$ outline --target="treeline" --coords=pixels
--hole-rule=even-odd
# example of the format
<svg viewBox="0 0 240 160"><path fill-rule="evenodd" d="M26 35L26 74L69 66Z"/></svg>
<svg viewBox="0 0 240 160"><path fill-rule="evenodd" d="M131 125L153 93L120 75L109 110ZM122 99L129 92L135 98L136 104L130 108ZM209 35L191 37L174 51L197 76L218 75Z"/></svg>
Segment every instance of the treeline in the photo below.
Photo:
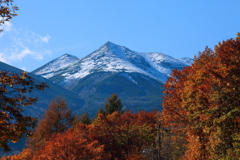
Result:
<svg viewBox="0 0 240 160"><path fill-rule="evenodd" d="M143 154L143 150L145 150L152 146L155 141L155 137L157 118L157 111L148 112L144 111L140 111L137 113L122 110L122 105L120 100L115 93L106 101L104 109L100 109L95 118L91 119L86 112L81 116L72 115L71 111L67 106L67 104L64 99L59 97L52 101L51 102L42 119L38 124L36 129L27 141L27 146L20 154L6 157L1 158L4 159L34 159L32 160L49 159L65 160L84 159L138 159L147 158L149 153Z"/></svg>
<svg viewBox="0 0 240 160"><path fill-rule="evenodd" d="M194 63L181 71L175 69L164 86L163 108L162 112L152 111L153 112L140 111L136 113L129 111L122 110L122 105L120 100L115 93L106 101L104 108L99 110L93 120L85 113L80 116L74 116L68 108L64 99L58 98L52 101L43 117L36 129L28 140L27 147L20 154L9 157L4 157L1 159L31 159L35 160L46 159L56 159L60 160L73 159L127 160L178 160L240 160L240 33L238 33L237 38L224 41L215 46L214 50L207 48L196 57Z"/></svg>
<svg viewBox="0 0 240 160"><path fill-rule="evenodd" d="M180 159L197 160L204 160L208 159L217 160L223 159L234 160L240 160L240 33L238 33L236 39L230 39L222 42L215 46L214 50L212 50L208 47L196 57L193 65L182 70L183 71L173 70L172 75L165 84L165 94L163 104L164 109L162 113L163 125L167 127L171 127L175 132L182 135L186 141L185 145L186 149L183 155Z"/></svg>

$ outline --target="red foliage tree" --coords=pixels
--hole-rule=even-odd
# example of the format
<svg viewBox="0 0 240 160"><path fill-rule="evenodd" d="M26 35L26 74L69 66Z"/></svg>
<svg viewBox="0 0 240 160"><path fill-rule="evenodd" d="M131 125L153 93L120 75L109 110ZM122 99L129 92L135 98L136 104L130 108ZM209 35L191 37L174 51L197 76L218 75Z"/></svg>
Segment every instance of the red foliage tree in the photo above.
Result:
<svg viewBox="0 0 240 160"><path fill-rule="evenodd" d="M34 90L44 90L45 87L49 86L44 83L35 83L33 79L25 72L20 75L4 71L0 71L0 132L0 148L4 148L4 151L9 151L10 149L7 144L10 139L13 143L18 142L21 137L25 134L29 135L33 131L31 131L36 125L36 119L30 116L26 116L22 114L24 107L29 106L37 102L37 98L27 97L25 93L30 93Z"/></svg>
<svg viewBox="0 0 240 160"><path fill-rule="evenodd" d="M107 158L103 152L103 150L104 146L99 144L97 141L89 141L88 139L84 139L79 136L75 131L70 129L70 130L64 133L53 136L51 140L47 142L45 146L35 153L33 160L43 160L41 159L50 160L65 160L69 159L70 160L87 159L102 160Z"/></svg>
<svg viewBox="0 0 240 160"><path fill-rule="evenodd" d="M19 154L18 155L6 156L2 157L1 160L29 160L33 158L33 157L32 153L30 149L23 149L23 151Z"/></svg>
<svg viewBox="0 0 240 160"><path fill-rule="evenodd" d="M53 100L50 103L45 113L44 115L43 113L43 118L39 123L36 129L36 130L30 138L27 143L29 148L35 151L36 150L41 146L45 144L53 134L62 133L66 131L72 126L74 118L72 114L71 108L70 110L68 107L67 103L64 98L58 97Z"/></svg>
<svg viewBox="0 0 240 160"><path fill-rule="evenodd" d="M172 76L165 85L165 94L163 104L164 108L163 113L163 120L166 125L174 126L176 130L181 131L186 133L188 144L187 146L186 159L212 159L220 157L227 154L227 150L233 148L234 138L231 136L238 132L238 119L240 115L239 105L240 101L239 97L240 91L239 85L240 81L240 53L240 39L229 39L231 40L224 41L215 47L214 51L208 48L197 57L193 65L180 71L173 71Z"/></svg>
<svg viewBox="0 0 240 160"><path fill-rule="evenodd" d="M148 112L142 111L135 113L128 112L120 113L116 111L111 114L107 115L99 114L93 123L89 124L77 123L74 128L70 129L66 132L56 134L52 134L45 143L39 146L37 150L30 148L27 153L26 150L18 155L15 155L11 157L6 157L10 159L17 157L27 157L34 160L47 159L56 159L60 160L71 159L71 160L78 159L99 159L103 160L108 159L119 159L126 160L144 158L143 150L152 146L155 142L156 133L157 111Z"/></svg>
<svg viewBox="0 0 240 160"><path fill-rule="evenodd" d="M142 112L136 113L125 112L121 114L119 112L115 112L111 114L106 116L99 114L93 123L87 127L85 126L87 125L79 124L75 127L83 137L92 141L97 140L100 144L104 145L104 152L108 155L110 155L110 160L115 158L120 159L127 159L134 155L141 155L144 148L149 146L155 142L155 135L154 135L156 120L156 111L148 113L149 112L140 111Z"/></svg>

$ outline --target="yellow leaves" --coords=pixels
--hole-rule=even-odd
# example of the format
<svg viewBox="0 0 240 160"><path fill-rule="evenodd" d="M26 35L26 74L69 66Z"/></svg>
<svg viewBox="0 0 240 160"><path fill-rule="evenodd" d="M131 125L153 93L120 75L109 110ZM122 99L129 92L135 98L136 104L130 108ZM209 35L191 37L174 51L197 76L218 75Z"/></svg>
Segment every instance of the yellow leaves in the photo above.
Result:
<svg viewBox="0 0 240 160"><path fill-rule="evenodd" d="M183 123L189 139L189 146L188 150L191 150L191 155L198 157L198 156L203 157L207 154L211 158L220 156L217 154L226 152L227 148L232 146L233 139L230 137L240 125L240 113L239 109L240 103L240 86L239 88L240 81L239 68L240 56L239 51L240 47L240 43L233 39L221 42L216 48L214 52L207 48L196 58L194 64L186 70L181 71L177 76L173 76L170 83L168 80L165 85L165 95L163 103L164 108L163 113L165 119L163 120L169 123L179 124ZM196 139L200 137L202 135L202 140L198 142L199 148L193 149L194 144L190 138ZM206 148L209 146L210 150L202 154L200 148ZM185 118L185 121L180 120ZM172 83L171 82L176 82L176 84ZM222 139L220 141L216 139ZM201 153L202 155L196 154Z"/></svg>
<svg viewBox="0 0 240 160"><path fill-rule="evenodd" d="M20 103L22 103L23 102L23 98L21 97L19 97L17 98Z"/></svg>
<svg viewBox="0 0 240 160"><path fill-rule="evenodd" d="M29 116L25 116L20 113L24 110L21 107L24 105L28 106L31 105L36 102L37 98L26 97L25 95L21 94L21 91L25 93L26 92L31 91L36 88L37 90L36 84L34 84L34 80L25 73L24 73L20 76L16 74L5 71L0 71L0 82L1 86L0 87L1 102L0 121L1 127L4 130L0 132L0 138L1 136L0 144L0 148L4 148L4 151L9 151L10 149L7 143L8 141L12 141L12 143L16 143L20 137L22 137L25 133L29 133L29 129L34 127L36 124L36 119L32 118L29 118ZM42 84L38 84L43 88L48 86L44 83L40 83ZM14 138L14 137L18 137L18 138ZM20 78L22 77L23 79Z"/></svg>
<svg viewBox="0 0 240 160"><path fill-rule="evenodd" d="M98 123L95 123L87 125L80 123L75 126L74 129L69 129L68 131L50 136L51 138L45 141L47 143L39 143L37 139L32 142L38 145L43 146L35 151L32 150L32 157L23 157L23 155L27 156L28 154L24 154L25 151L24 151L18 155L19 159L23 158L28 159L92 159L96 160L115 159L128 159L131 154L137 155L141 156L143 147L149 146L156 141L154 135L156 120L155 121L156 111L148 112L141 111L138 113L133 113L125 112L121 114L115 112L106 116L102 116L98 119ZM35 132L32 138L40 136Z"/></svg>
<svg viewBox="0 0 240 160"><path fill-rule="evenodd" d="M4 114L4 117L7 118L9 117L9 114Z"/></svg>
<svg viewBox="0 0 240 160"><path fill-rule="evenodd" d="M12 139L11 142L14 143L18 142L20 140L16 139Z"/></svg>
<svg viewBox="0 0 240 160"><path fill-rule="evenodd" d="M3 0L5 1L0 1L0 5L1 7L0 9L1 17L3 17L1 21L0 22L0 26L2 23L3 25L5 21L9 21L13 17L17 15L16 12L18 9L18 7L12 4L12 0L11 1L9 0ZM2 32L2 29L0 29L0 32Z"/></svg>
<svg viewBox="0 0 240 160"><path fill-rule="evenodd" d="M8 157L4 156L1 160L28 160L33 159L32 155L32 151L29 149L23 149L23 151L17 155L7 156Z"/></svg>
<svg viewBox="0 0 240 160"><path fill-rule="evenodd" d="M22 80L23 78L23 80L27 78L24 74L21 78Z"/></svg>
<svg viewBox="0 0 240 160"><path fill-rule="evenodd" d="M0 124L2 124L6 121L0 119Z"/></svg>
<svg viewBox="0 0 240 160"><path fill-rule="evenodd" d="M6 88L2 87L0 88L0 92L7 92L8 90Z"/></svg>

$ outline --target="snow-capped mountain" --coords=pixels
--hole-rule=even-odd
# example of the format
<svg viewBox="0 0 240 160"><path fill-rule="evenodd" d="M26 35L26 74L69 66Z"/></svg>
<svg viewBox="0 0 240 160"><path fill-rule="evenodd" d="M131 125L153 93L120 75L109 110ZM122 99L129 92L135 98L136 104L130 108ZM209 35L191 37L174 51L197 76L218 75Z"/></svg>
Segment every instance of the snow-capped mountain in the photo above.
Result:
<svg viewBox="0 0 240 160"><path fill-rule="evenodd" d="M149 53L142 53L131 50L123 46L120 46L110 42L108 42L102 46L91 54L80 60L77 57L69 55L64 55L60 57L33 71L34 74L40 75L46 78L50 79L56 76L60 76L61 82L55 80L55 83L67 84L74 80L83 78L92 73L101 72L117 72L138 73L143 74L147 76L157 80L161 82L165 82L170 75L173 69L181 69L191 64L193 60L189 58L176 59L170 56L160 53L153 52Z"/></svg>
<svg viewBox="0 0 240 160"><path fill-rule="evenodd" d="M110 97L112 93L117 93L119 97L120 97L125 108L135 111L144 109L149 110L156 108L160 109L163 91L163 85L164 83L170 75L173 69L182 69L192 63L194 61L189 58L176 59L170 56L160 53L155 52L145 53L138 52L131 50L126 47L117 45L108 41L97 50L82 59L70 58L69 57L75 57L68 55L68 60L69 59L73 59L73 61L65 60L66 54L33 71L34 74L38 74L63 87L79 95L86 102L81 109L93 115L97 112L100 107L103 107L106 97Z"/></svg>
<svg viewBox="0 0 240 160"><path fill-rule="evenodd" d="M34 71L33 71L36 75L40 75L46 78L49 78L53 76L55 71L56 73L59 69L64 68L64 67L69 65L79 60L80 59L75 56L73 56L69 54L64 54L64 55L56 59L51 61L43 66Z"/></svg>
<svg viewBox="0 0 240 160"><path fill-rule="evenodd" d="M182 69L194 62L189 58L176 59L170 56L160 53L155 52L145 53L138 52L131 50L126 47L107 42L97 50L82 59L79 59L75 56L67 54L53 60L29 74L37 82L45 82L51 87L42 91L37 91L29 95L32 97L38 97L38 102L34 105L30 107L26 107L26 114L40 117L47 107L51 100L60 95L65 98L74 113L81 114L87 111L93 118L99 109L99 108L104 106L107 97L111 97L111 94L116 93L121 100L124 108L134 111L143 110L161 109L162 96L163 92L163 84L170 75L173 69ZM6 70L15 73L21 73L21 70L0 62L0 70ZM24 145L24 139L21 146L12 146L13 151L21 150ZM4 153L0 151L0 155Z"/></svg>
<svg viewBox="0 0 240 160"><path fill-rule="evenodd" d="M188 57L184 57L179 59L177 59L183 62L184 63L189 66L193 64L193 59L187 58Z"/></svg>

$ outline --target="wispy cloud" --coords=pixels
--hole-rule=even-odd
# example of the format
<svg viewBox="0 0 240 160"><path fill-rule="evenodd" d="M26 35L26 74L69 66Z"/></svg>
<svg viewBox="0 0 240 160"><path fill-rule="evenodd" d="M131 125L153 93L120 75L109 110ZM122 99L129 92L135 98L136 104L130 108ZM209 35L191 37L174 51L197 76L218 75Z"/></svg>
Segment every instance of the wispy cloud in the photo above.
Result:
<svg viewBox="0 0 240 160"><path fill-rule="evenodd" d="M43 60L44 59L42 55L36 55L35 59L39 60Z"/></svg>
<svg viewBox="0 0 240 160"><path fill-rule="evenodd" d="M5 31L3 32L0 33L0 37L1 37L6 33L4 32L8 32L12 30L12 23L8 21L5 21L4 24L3 23L1 27L0 25L0 29L3 29Z"/></svg>
<svg viewBox="0 0 240 160"><path fill-rule="evenodd" d="M6 63L11 64L7 59L4 53L0 53L0 61Z"/></svg>
<svg viewBox="0 0 240 160"><path fill-rule="evenodd" d="M26 57L30 58L34 60L43 60L46 55L50 55L51 51L46 46L49 42L51 38L51 36L47 34L45 35L40 35L32 31L25 30L20 28L15 28L10 22L6 22L3 27L4 31L0 35L0 61L10 64L13 62L19 61L23 61Z"/></svg>
<svg viewBox="0 0 240 160"><path fill-rule="evenodd" d="M10 57L8 57L9 60L14 61L22 61L22 59L28 55L32 55L33 53L29 48L24 46L23 50L22 48L21 51L16 53L17 52L12 52Z"/></svg>
<svg viewBox="0 0 240 160"><path fill-rule="evenodd" d="M23 67L19 69L22 69L20 70L26 71L26 67Z"/></svg>
<svg viewBox="0 0 240 160"><path fill-rule="evenodd" d="M42 41L43 42L48 43L48 42L51 38L48 34L47 35L43 37L39 35L39 36Z"/></svg>
<svg viewBox="0 0 240 160"><path fill-rule="evenodd" d="M12 23L7 21L6 21L3 26L3 30L5 30L7 32L11 31L12 27Z"/></svg>

